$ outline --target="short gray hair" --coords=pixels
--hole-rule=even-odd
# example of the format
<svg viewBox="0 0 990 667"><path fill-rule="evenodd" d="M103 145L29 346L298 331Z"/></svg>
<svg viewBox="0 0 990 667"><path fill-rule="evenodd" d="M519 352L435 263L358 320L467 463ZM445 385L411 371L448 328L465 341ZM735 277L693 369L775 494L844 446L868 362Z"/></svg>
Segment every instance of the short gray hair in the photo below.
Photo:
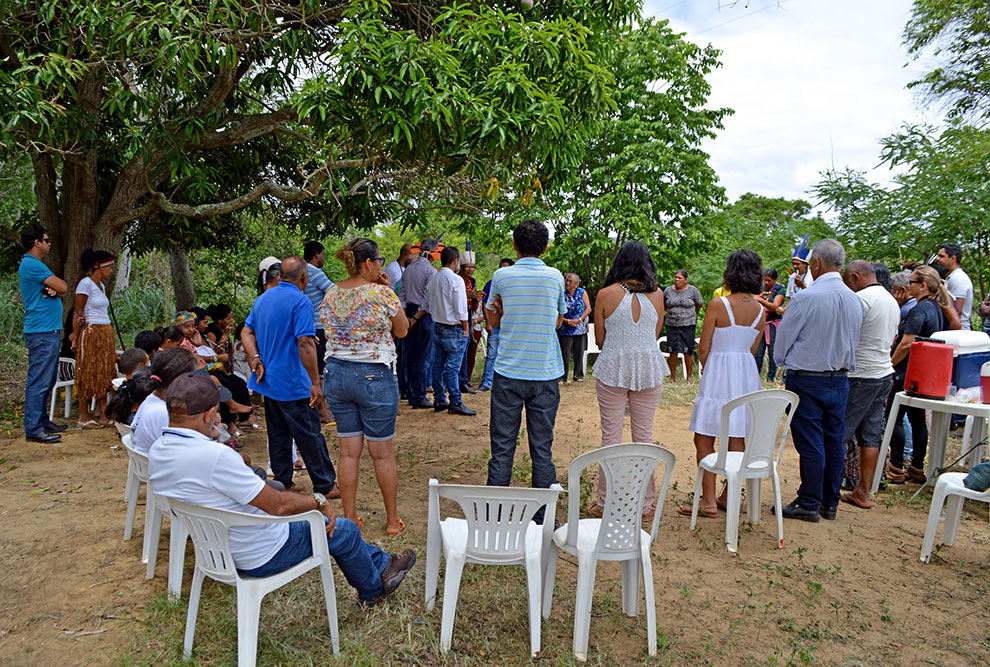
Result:
<svg viewBox="0 0 990 667"><path fill-rule="evenodd" d="M905 288L909 288L912 272L909 270L904 270L893 275L891 278L892 285L894 289Z"/></svg>
<svg viewBox="0 0 990 667"><path fill-rule="evenodd" d="M813 258L817 258L825 266L830 268L841 269L845 260L845 251L841 243L834 239L828 238L820 240L813 245L811 255Z"/></svg>
<svg viewBox="0 0 990 667"><path fill-rule="evenodd" d="M568 272L564 274L565 279L572 277L576 281L580 284L580 278L577 273L570 272Z"/></svg>

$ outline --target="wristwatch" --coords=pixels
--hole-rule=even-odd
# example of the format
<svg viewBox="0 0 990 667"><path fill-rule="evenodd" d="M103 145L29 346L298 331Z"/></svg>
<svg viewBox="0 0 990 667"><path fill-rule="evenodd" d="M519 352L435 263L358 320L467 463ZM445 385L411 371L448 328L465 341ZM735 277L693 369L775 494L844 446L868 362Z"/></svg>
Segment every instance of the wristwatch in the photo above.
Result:
<svg viewBox="0 0 990 667"><path fill-rule="evenodd" d="M317 510L322 511L327 504L327 500L323 493L317 492L313 494L318 506Z"/></svg>

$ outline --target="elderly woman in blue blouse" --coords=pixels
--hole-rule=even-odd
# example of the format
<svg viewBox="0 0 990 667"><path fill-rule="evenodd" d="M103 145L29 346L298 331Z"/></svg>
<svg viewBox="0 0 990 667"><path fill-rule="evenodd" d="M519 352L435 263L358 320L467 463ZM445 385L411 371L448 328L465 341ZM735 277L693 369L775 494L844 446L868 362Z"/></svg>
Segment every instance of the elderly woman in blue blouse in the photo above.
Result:
<svg viewBox="0 0 990 667"><path fill-rule="evenodd" d="M584 355L587 345L587 323L591 310L590 300L585 290L579 287L580 279L575 273L566 273L565 278L565 302L567 309L557 333L562 356L564 373L561 379L566 384L570 360L573 356L574 364L573 379L580 382L584 380Z"/></svg>

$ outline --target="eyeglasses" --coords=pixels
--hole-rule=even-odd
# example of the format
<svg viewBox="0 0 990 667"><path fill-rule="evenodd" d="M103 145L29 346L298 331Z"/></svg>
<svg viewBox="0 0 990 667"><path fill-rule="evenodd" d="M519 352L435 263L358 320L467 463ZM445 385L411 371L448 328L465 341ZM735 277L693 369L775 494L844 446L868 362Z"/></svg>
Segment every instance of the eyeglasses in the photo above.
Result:
<svg viewBox="0 0 990 667"><path fill-rule="evenodd" d="M372 258L373 260L378 262L380 265L384 265L384 264L386 260L384 257L375 257L377 258Z"/></svg>
<svg viewBox="0 0 990 667"><path fill-rule="evenodd" d="M912 279L908 282L911 284L924 284L925 281L921 280L916 280Z"/></svg>
<svg viewBox="0 0 990 667"><path fill-rule="evenodd" d="M51 244L51 242L49 238L47 237L40 239L41 242Z"/></svg>

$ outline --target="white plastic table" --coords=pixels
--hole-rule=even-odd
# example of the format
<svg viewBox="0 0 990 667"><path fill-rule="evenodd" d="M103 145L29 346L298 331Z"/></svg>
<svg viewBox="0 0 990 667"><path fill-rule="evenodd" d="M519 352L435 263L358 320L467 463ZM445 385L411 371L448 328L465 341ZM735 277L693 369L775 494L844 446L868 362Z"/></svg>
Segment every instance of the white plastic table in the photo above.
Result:
<svg viewBox="0 0 990 667"><path fill-rule="evenodd" d="M898 412L901 407L914 407L932 411L932 420L929 435L929 443L926 466L927 484L934 485L933 472L944 464L947 438L952 414L960 414L974 417L973 434L973 441L978 442L982 439L987 423L990 418L990 404L974 403L960 403L914 397L902 391L895 395L885 429L878 458L878 462L871 488L871 493L876 494L881 478ZM976 448L969 458L969 466L979 462L982 448Z"/></svg>

